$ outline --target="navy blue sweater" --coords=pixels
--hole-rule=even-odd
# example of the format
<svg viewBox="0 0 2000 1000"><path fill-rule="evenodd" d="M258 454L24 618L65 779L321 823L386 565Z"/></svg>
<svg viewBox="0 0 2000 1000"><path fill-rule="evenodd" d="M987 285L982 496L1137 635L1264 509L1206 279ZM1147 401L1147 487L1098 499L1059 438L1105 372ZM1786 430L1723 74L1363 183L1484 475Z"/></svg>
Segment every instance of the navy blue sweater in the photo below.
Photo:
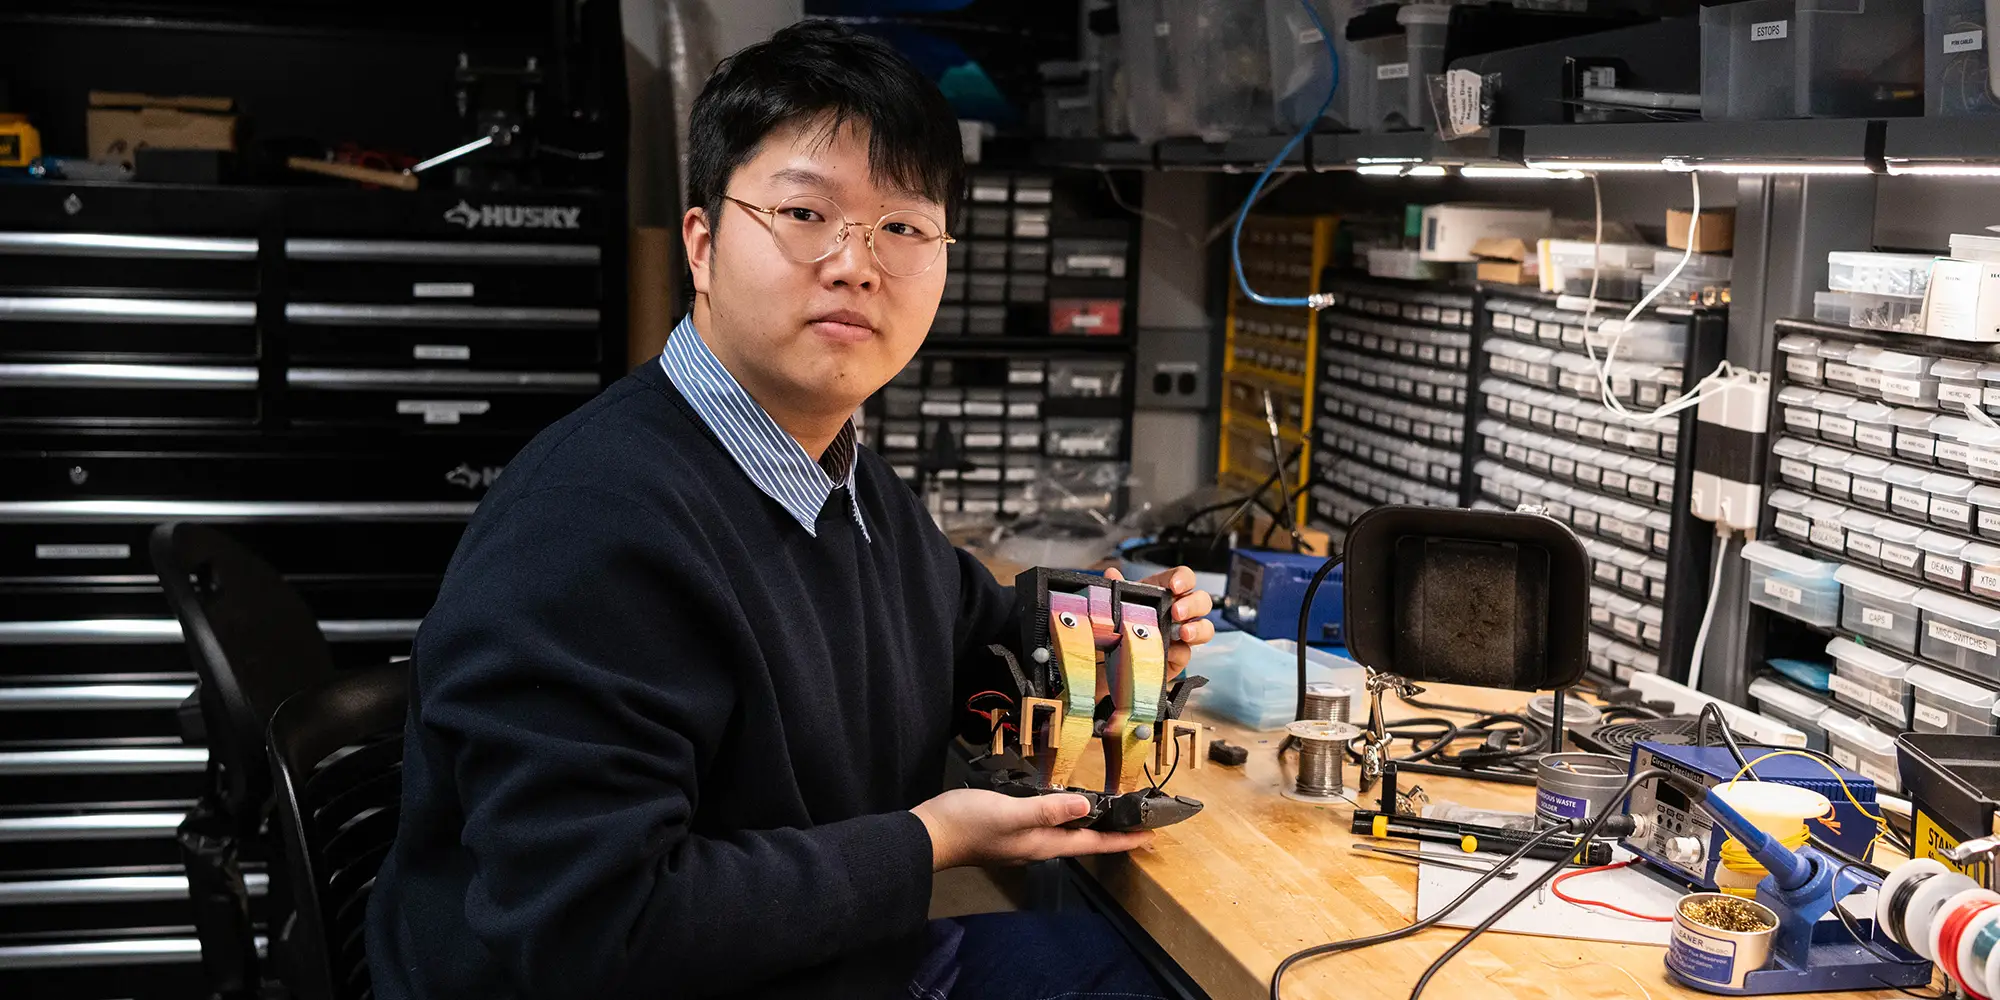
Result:
<svg viewBox="0 0 2000 1000"><path fill-rule="evenodd" d="M1013 637L1013 593L941 535L912 494L876 455L862 450L855 484L872 543L854 525L844 489L833 492L811 535L740 470L658 367L649 363L538 437L512 462L471 523L416 640L400 832L372 895L367 936L375 995L382 1000L612 1000L720 994L833 997L900 995L920 950L931 884L931 845L922 823L905 810L940 791L945 747L968 694L997 683L985 645Z"/></svg>

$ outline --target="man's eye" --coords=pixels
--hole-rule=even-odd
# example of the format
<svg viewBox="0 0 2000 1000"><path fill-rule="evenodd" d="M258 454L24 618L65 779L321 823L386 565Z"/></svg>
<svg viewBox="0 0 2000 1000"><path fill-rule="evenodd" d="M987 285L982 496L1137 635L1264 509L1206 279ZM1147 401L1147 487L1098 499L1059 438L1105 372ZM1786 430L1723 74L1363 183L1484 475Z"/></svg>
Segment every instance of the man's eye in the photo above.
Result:
<svg viewBox="0 0 2000 1000"><path fill-rule="evenodd" d="M913 224L900 222L891 222L882 227L883 231L892 235L915 238L922 238L925 234Z"/></svg>
<svg viewBox="0 0 2000 1000"><path fill-rule="evenodd" d="M823 217L817 212L809 208L795 207L789 207L782 210L781 214L792 221L809 223L822 221Z"/></svg>

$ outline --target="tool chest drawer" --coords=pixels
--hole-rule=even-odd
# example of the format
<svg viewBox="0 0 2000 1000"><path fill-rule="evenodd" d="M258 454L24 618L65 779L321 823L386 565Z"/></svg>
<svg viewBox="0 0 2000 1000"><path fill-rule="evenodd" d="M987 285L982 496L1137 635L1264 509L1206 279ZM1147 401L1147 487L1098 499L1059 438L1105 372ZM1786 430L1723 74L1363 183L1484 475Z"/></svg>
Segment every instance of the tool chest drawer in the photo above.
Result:
<svg viewBox="0 0 2000 1000"><path fill-rule="evenodd" d="M55 363L0 363L0 426L101 427L250 426L258 416L257 370L250 367L224 366Z"/></svg>
<svg viewBox="0 0 2000 1000"><path fill-rule="evenodd" d="M289 299L296 302L364 303L448 302L465 305L508 306L595 306L601 298L600 248L594 245L395 240L294 238L285 241L285 276Z"/></svg>
<svg viewBox="0 0 2000 1000"><path fill-rule="evenodd" d="M144 675L107 680L82 675L0 680L0 750L61 743L135 739L178 740L181 735L176 708L194 691L193 674L175 675Z"/></svg>
<svg viewBox="0 0 2000 1000"><path fill-rule="evenodd" d="M312 368L292 368L287 374L291 420L294 425L401 429L535 432L574 409L599 389L599 377L593 373Z"/></svg>
<svg viewBox="0 0 2000 1000"><path fill-rule="evenodd" d="M41 441L12 436L0 450L0 481L8 484L9 499L87 501L106 510L162 520L184 519L227 508L190 507L181 501L204 500L239 502L286 500L335 501L417 501L476 502L496 480L524 440L517 435L484 437L470 434L438 444L403 439L377 443L349 440L215 438L206 442L140 450L121 440L116 447L83 446L72 440Z"/></svg>
<svg viewBox="0 0 2000 1000"><path fill-rule="evenodd" d="M195 799L204 786L207 749L185 746L176 738L132 741L114 746L34 748L0 747L0 802L48 805Z"/></svg>
<svg viewBox="0 0 2000 1000"><path fill-rule="evenodd" d="M184 294L233 294L248 299L258 290L257 240L247 237L141 235L115 232L43 232L0 228L0 291L28 290L43 294L66 294L91 290L125 289L174 292Z"/></svg>
<svg viewBox="0 0 2000 1000"><path fill-rule="evenodd" d="M286 307L286 341L293 364L346 364L408 366L490 367L500 365L594 370L602 357L598 310L591 308L511 307L457 305L361 305L294 302Z"/></svg>
<svg viewBox="0 0 2000 1000"><path fill-rule="evenodd" d="M212 523L286 575L353 575L440 574L450 560L469 512L398 519L396 511L341 513L341 506L391 508L399 505L296 503L279 505L208 505L237 508L214 517L186 518ZM138 519L92 520L84 517L40 514L34 509L58 506L0 502L0 580L153 573L147 540L158 522ZM284 508L282 516L266 516L259 506Z"/></svg>
<svg viewBox="0 0 2000 1000"><path fill-rule="evenodd" d="M253 361L258 355L255 302L243 301L152 298L9 295L0 290L0 360L55 361ZM0 274L6 273L7 259L0 256Z"/></svg>

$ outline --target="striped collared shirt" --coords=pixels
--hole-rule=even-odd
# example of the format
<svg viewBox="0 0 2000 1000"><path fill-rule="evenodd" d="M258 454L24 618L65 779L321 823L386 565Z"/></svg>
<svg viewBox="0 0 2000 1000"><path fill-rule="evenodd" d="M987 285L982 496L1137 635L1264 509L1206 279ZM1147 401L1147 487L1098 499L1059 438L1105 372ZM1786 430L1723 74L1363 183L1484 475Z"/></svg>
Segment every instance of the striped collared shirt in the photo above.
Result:
<svg viewBox="0 0 2000 1000"><path fill-rule="evenodd" d="M847 488L852 515L865 541L870 539L856 493L856 429L850 418L823 455L816 461L797 440L784 431L733 377L704 343L689 315L672 332L659 361L665 373L723 445L726 451L759 489L783 506L808 533L816 537L816 519L832 492L842 487Z"/></svg>

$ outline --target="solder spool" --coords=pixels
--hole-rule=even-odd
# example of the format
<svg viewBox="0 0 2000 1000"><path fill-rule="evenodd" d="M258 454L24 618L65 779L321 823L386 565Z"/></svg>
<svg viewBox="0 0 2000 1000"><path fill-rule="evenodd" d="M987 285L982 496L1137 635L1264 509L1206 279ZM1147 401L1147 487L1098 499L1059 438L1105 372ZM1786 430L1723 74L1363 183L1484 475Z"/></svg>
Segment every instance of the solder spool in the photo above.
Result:
<svg viewBox="0 0 2000 1000"><path fill-rule="evenodd" d="M1347 688L1328 682L1315 682L1307 685L1305 699L1305 720L1351 722L1352 692Z"/></svg>
<svg viewBox="0 0 2000 1000"><path fill-rule="evenodd" d="M1282 792L1286 797L1309 802L1323 802L1342 798L1344 793L1344 773L1346 749L1349 743L1361 735L1359 727L1339 721L1309 719L1292 722L1287 727L1287 733L1297 741L1299 748L1299 768L1295 784Z"/></svg>

